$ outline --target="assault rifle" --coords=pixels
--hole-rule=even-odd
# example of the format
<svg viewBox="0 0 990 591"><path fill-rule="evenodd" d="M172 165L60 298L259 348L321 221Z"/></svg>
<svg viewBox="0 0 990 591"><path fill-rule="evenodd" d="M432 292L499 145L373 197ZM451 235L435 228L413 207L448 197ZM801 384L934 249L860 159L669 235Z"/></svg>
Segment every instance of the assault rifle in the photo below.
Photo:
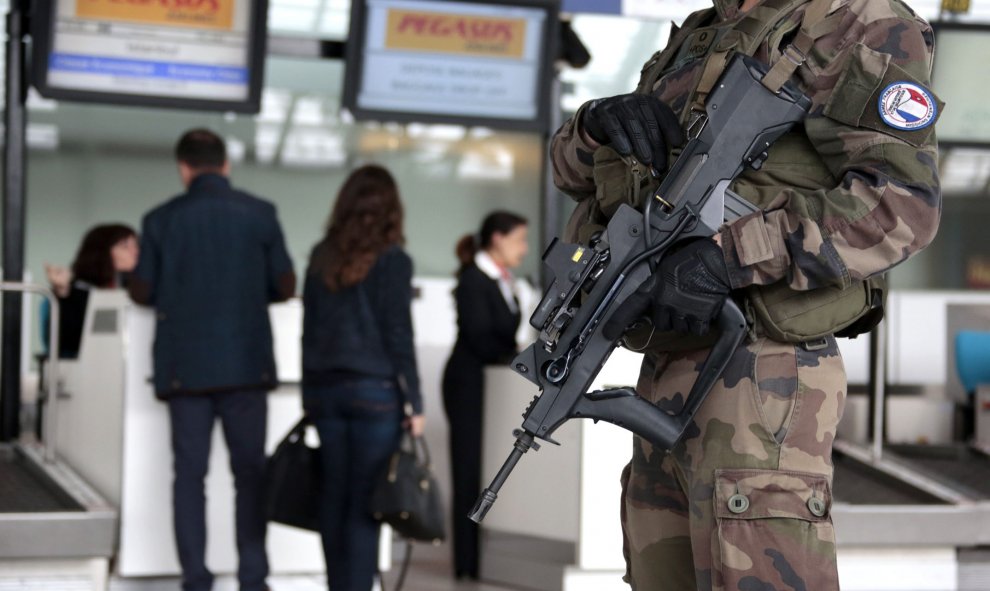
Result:
<svg viewBox="0 0 990 591"><path fill-rule="evenodd" d="M621 205L600 237L587 247L554 240L542 257L553 279L529 323L541 331L538 339L512 361L512 368L541 389L526 410L512 452L468 516L479 523L497 499L497 493L523 454L531 448L539 449L535 439L556 443L551 436L562 423L575 417L603 420L631 431L659 448L670 449L677 443L744 336L747 324L736 303L727 298L713 329L720 333L680 413L669 415L627 388L587 392L618 342L601 334L606 321L650 277L658 261L682 241L712 237L723 223L757 210L727 187L747 167L760 168L771 144L806 116L812 101L790 82L775 94L760 82L769 69L756 60L739 54L733 57L706 101L704 113L689 132L694 134L641 212L627 205Z"/></svg>

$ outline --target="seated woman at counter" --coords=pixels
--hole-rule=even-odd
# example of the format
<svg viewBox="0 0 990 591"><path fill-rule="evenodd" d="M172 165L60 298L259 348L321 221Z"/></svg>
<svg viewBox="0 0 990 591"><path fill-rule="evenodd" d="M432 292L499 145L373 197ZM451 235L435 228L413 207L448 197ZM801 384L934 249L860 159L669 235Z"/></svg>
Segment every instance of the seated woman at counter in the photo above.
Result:
<svg viewBox="0 0 990 591"><path fill-rule="evenodd" d="M323 472L323 485L320 526L330 591L371 591L377 566L379 527L367 507L375 482L399 444L404 421L403 403L411 405L413 416L405 423L415 436L422 433L424 422L414 348L411 314L413 265L403 248L403 212L396 183L386 168L368 165L353 171L341 188L324 237L312 250L305 282L302 350L303 362L303 403L319 434Z"/></svg>
<svg viewBox="0 0 990 591"><path fill-rule="evenodd" d="M527 219L511 212L497 211L485 217L478 235L463 236L455 248L461 264L455 294L458 328L457 340L444 372L442 389L445 410L449 423L453 496L452 508L454 571L457 578L477 579L479 575L478 525L466 518L481 491L481 458L484 382L484 365L509 362L517 349L515 336L521 317L511 270L519 266L527 252Z"/></svg>
<svg viewBox="0 0 990 591"><path fill-rule="evenodd" d="M137 234L133 228L122 224L107 224L93 227L86 233L70 268L45 264L48 280L59 302L59 358L76 358L79 353L90 289L125 288L128 274L136 267L139 250ZM49 309L47 300L43 300L41 315L43 340L45 349L49 348L48 325Z"/></svg>

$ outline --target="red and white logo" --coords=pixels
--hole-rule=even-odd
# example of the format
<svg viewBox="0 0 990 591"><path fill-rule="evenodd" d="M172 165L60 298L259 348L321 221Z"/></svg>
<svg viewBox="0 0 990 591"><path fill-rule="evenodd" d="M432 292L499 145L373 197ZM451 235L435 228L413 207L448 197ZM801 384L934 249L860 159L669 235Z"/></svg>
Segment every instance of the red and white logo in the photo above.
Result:
<svg viewBox="0 0 990 591"><path fill-rule="evenodd" d="M910 131L922 129L932 124L936 118L937 110L935 101L931 93L919 85L909 82L896 82L886 87L880 95L878 107L880 116L885 123L897 129Z"/></svg>

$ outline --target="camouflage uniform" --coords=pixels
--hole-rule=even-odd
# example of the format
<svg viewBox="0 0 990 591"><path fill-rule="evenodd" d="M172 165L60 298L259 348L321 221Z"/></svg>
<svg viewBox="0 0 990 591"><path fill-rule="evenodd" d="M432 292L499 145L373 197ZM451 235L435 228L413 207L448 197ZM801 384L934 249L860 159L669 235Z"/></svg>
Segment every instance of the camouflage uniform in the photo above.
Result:
<svg viewBox="0 0 990 591"><path fill-rule="evenodd" d="M633 459L623 474L624 494L622 510L629 583L638 591L724 590L739 591L837 591L834 536L831 520L831 446L846 394L844 368L833 336L816 343L785 343L769 339L756 323L753 337L739 349L697 416L684 441L668 454L635 437ZM754 286L780 286L800 301L828 288L845 288L882 273L924 248L935 235L941 208L933 125L908 131L893 127L879 114L878 96L893 83L908 82L929 90L933 37L930 27L899 0L834 0L828 10L828 32L818 38L795 77L814 104L806 121L774 145L762 170L744 172L732 188L764 210L722 227L720 237L732 285L741 301ZM755 30L770 18L777 22L752 53L766 63L777 63L810 5L791 6L786 17L763 4L742 15L733 0L716 0L711 22L701 24L697 15L687 20L697 25L693 34L680 33L681 48L655 54L644 68L639 91L652 93L672 107L686 124L707 56L732 42L727 30ZM579 211L594 210L596 143L581 126L582 109L555 134L551 149L556 186L580 202ZM639 382L639 394L664 408L679 409L708 350L647 352ZM666 58L667 66L650 78L651 63Z"/></svg>

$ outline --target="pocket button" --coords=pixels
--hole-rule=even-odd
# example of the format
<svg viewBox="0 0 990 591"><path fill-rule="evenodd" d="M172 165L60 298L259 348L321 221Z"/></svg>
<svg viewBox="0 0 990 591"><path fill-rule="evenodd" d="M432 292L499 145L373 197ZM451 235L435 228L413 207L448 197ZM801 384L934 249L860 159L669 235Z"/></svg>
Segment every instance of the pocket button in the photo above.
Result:
<svg viewBox="0 0 990 591"><path fill-rule="evenodd" d="M807 504L810 511L813 515L817 517L821 517L825 515L826 511L826 505L824 501L816 497L813 497L809 499Z"/></svg>
<svg viewBox="0 0 990 591"><path fill-rule="evenodd" d="M741 494L734 494L728 500L728 507L729 511L735 514L740 514L745 512L749 507L750 503L747 497Z"/></svg>

